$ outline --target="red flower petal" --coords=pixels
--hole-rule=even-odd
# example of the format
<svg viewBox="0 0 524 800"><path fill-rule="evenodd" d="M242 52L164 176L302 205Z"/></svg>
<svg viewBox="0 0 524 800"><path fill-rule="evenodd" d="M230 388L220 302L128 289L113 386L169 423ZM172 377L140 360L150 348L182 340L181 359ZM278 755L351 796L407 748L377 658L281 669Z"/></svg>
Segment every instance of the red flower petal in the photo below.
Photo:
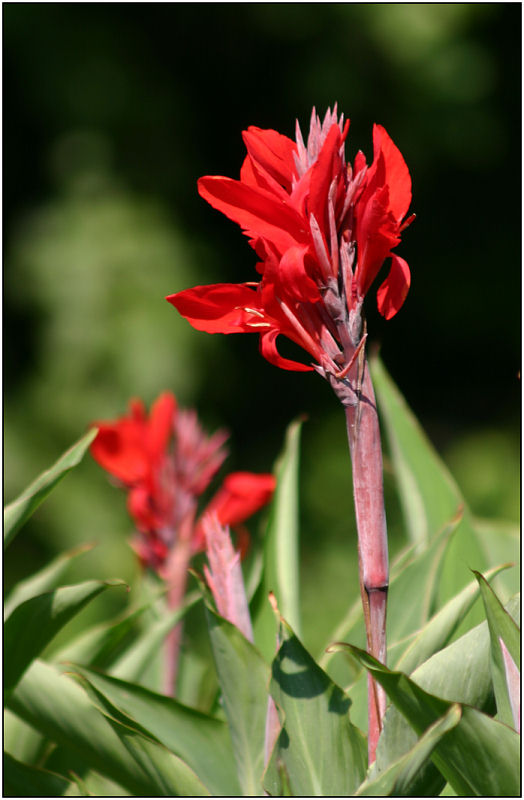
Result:
<svg viewBox="0 0 524 800"><path fill-rule="evenodd" d="M148 436L149 452L153 460L157 461L164 455L168 441L173 432L174 420L177 407L176 400L173 394L169 392L163 392L151 406Z"/></svg>
<svg viewBox="0 0 524 800"><path fill-rule="evenodd" d="M388 276L379 288L377 292L377 303L379 312L388 320L392 318L400 309L404 302L409 290L410 284L410 271L407 262L402 258L393 254L391 267Z"/></svg>
<svg viewBox="0 0 524 800"><path fill-rule="evenodd" d="M208 176L198 179L198 190L201 196L215 208L240 225L251 236L259 236L270 239L281 254L292 245L306 242L307 237L301 218L291 207L284 204L273 194L268 191L221 176Z"/></svg>
<svg viewBox="0 0 524 800"><path fill-rule="evenodd" d="M341 143L341 133L337 124L333 124L330 129L317 160L312 167L308 207L308 212L314 216L324 233L328 224L328 195L331 184L340 167L340 158L339 151ZM326 241L329 242L329 236L325 236Z"/></svg>
<svg viewBox="0 0 524 800"><path fill-rule="evenodd" d="M269 502L276 487L276 480L272 474L256 474L248 472L238 472L230 474L226 477L222 486L210 502L204 513L215 513L222 525L234 526L240 524ZM205 539L202 525L203 514L194 530L193 548L196 552L203 548Z"/></svg>
<svg viewBox="0 0 524 800"><path fill-rule="evenodd" d="M314 367L282 357L277 351L275 342L277 337L281 332L279 329L271 329L266 332L262 333L260 337L260 351L262 356L269 362L277 367L291 371L312 371Z"/></svg>
<svg viewBox="0 0 524 800"><path fill-rule="evenodd" d="M370 198L363 196L357 207L357 225L356 230L357 252L357 269L355 275L360 295L364 297L378 273L390 250L400 242L397 225L387 210L388 196L388 189L384 186L381 190L376 190Z"/></svg>
<svg viewBox="0 0 524 800"><path fill-rule="evenodd" d="M208 508L216 513L221 524L234 526L246 520L270 501L276 486L275 477L271 474L256 474L249 472L235 472L226 477L222 486Z"/></svg>
<svg viewBox="0 0 524 800"><path fill-rule="evenodd" d="M282 186L289 191L291 190L292 180L295 173L295 165L293 156L297 151L297 146L292 140L272 129L264 130L251 125L242 135L246 147L251 158L261 166Z"/></svg>
<svg viewBox="0 0 524 800"><path fill-rule="evenodd" d="M145 431L145 427L128 418L123 418L115 423L103 422L96 422L92 424L100 429L92 444L90 450L93 457L105 470L126 484L130 485L141 480L147 475L149 468L149 462L145 451L143 438Z"/></svg>
<svg viewBox="0 0 524 800"><path fill-rule="evenodd" d="M373 130L374 152L374 158L377 162L381 153L384 159L385 182L389 190L389 208L398 222L402 220L409 208L412 196L410 173L402 155L386 131L381 125L375 124Z"/></svg>
<svg viewBox="0 0 524 800"><path fill-rule="evenodd" d="M282 288L284 292L292 297L295 301L312 302L317 302L321 299L318 287L314 280L307 273L304 263L304 259L309 248L306 246L301 247L293 247L286 251L279 263L277 269Z"/></svg>
<svg viewBox="0 0 524 800"><path fill-rule="evenodd" d="M199 286L171 295L166 298L192 326L198 330L214 333L258 332L258 328L252 325L264 323L265 319L264 311L260 306L256 290L243 284L215 284L206 286Z"/></svg>

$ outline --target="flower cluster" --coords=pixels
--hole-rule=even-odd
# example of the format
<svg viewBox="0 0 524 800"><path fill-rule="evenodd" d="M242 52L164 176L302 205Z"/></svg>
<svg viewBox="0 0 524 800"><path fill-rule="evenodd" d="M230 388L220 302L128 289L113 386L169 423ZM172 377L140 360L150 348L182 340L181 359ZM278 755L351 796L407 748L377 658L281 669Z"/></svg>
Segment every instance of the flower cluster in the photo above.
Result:
<svg viewBox="0 0 524 800"><path fill-rule="evenodd" d="M177 540L181 537L190 542L193 554L203 549L205 541L201 515L197 516L199 499L208 487L227 455L223 446L228 436L222 430L209 437L203 431L194 411L179 409L173 395L166 391L153 404L148 418L143 403L137 399L130 402L129 414L113 422L95 422L98 433L91 446L91 452L96 461L128 490L128 509L134 520L138 533L132 544L142 563L163 574L167 560ZM270 500L275 487L273 475L238 472L227 475L221 487L205 509L213 513L222 525L238 526Z"/></svg>
<svg viewBox="0 0 524 800"><path fill-rule="evenodd" d="M198 286L166 297L196 329L212 333L259 332L261 353L268 361L284 369L300 371L315 369L325 376L341 378L361 341L363 301L387 257L391 257L390 272L377 290L378 310L387 320L395 315L404 302L410 285L410 272L405 260L391 251L400 243L400 234L415 216L404 219L411 201L411 178L403 157L383 127L373 126L373 163L368 167L364 153L358 152L352 164L346 162L344 152L350 122L337 117L336 105L321 122L314 109L306 146L297 122L295 142L275 131L250 127L242 133L247 152L238 181L222 176L205 176L198 181L199 194L210 204L240 225L260 260L256 267L262 278L259 282ZM280 333L295 342L314 358L313 366L285 358L277 351L276 340Z"/></svg>

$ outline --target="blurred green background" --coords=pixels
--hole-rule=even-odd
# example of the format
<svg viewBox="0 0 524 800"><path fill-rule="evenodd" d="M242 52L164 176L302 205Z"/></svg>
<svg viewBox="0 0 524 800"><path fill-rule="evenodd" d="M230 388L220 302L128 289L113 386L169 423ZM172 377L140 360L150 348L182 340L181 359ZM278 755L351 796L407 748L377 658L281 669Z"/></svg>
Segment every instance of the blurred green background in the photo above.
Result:
<svg viewBox="0 0 524 800"><path fill-rule="evenodd" d="M10 500L81 435L90 421L122 414L131 395L150 403L164 388L175 392L181 405L195 406L209 431L224 425L232 431L227 469L269 470L281 446L286 425L299 413L306 413L302 452L302 584L306 643L318 641L318 626L345 610L349 591L356 592L355 534L343 413L327 385L316 374L285 373L258 356L256 336L211 336L194 331L164 300L165 295L199 283L252 280L254 255L236 226L199 199L195 183L202 174L237 176L244 154L240 132L250 124L293 135L295 117L306 131L313 104L322 113L335 102L352 121L347 156L362 148L370 160L372 122L383 124L403 153L412 174L415 220L398 251L412 266L412 288L402 312L388 324L377 315L372 291L367 302L369 337L479 516L519 519L520 310L520 4L103 4L4 4L4 424L5 499ZM58 487L13 544L5 577L6 588L61 550L89 540L99 544L71 573L133 579L138 569L126 542L131 528L123 498L89 458ZM387 508L393 551L405 542L393 477L386 472Z"/></svg>

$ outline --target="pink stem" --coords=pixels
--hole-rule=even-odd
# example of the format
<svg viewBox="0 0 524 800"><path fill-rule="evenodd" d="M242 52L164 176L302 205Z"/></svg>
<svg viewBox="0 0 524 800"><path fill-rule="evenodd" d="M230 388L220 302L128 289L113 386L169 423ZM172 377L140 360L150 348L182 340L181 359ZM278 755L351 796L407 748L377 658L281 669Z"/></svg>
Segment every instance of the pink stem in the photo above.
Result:
<svg viewBox="0 0 524 800"><path fill-rule="evenodd" d="M173 611L181 606L186 591L188 568L191 555L191 544L190 540L179 538L172 551L169 559L167 571L168 595L167 593L168 608ZM183 625L182 621L175 625L165 638L164 647L164 678L163 691L168 696L175 696L175 690Z"/></svg>
<svg viewBox="0 0 524 800"><path fill-rule="evenodd" d="M352 463L355 510L358 530L360 583L366 628L368 652L384 664L386 659L386 611L388 583L389 579L387 533L383 494L382 456L379 426L375 398L367 361L364 360L359 404L345 406L348 437ZM386 699L383 689L368 677L368 755L370 765L375 759L376 748L382 725Z"/></svg>

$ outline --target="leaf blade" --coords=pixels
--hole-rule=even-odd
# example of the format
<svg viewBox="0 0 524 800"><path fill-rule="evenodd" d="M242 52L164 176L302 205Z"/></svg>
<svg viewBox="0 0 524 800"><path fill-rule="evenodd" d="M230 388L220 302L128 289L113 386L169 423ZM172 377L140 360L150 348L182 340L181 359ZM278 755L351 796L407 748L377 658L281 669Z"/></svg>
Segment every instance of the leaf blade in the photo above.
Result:
<svg viewBox="0 0 524 800"><path fill-rule="evenodd" d="M126 586L123 582L114 584L100 581L87 581L80 584L63 587L28 599L15 608L6 621L4 628L4 647L7 656L4 673L4 691L11 691L33 659L37 657L63 626L93 599L113 585Z"/></svg>
<svg viewBox="0 0 524 800"><path fill-rule="evenodd" d="M80 463L97 433L97 429L93 428L80 439L59 458L52 467L45 471L25 490L13 501L4 507L4 549L9 545L21 528L56 485L72 469Z"/></svg>

